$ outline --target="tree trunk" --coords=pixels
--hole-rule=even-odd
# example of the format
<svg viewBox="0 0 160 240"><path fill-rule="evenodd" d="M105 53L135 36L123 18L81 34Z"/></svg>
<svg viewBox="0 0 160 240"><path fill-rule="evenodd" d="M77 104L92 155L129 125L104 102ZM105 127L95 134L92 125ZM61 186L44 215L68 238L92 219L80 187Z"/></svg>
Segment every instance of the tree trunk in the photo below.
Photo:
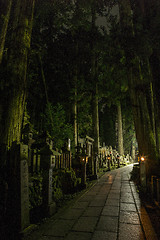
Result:
<svg viewBox="0 0 160 240"><path fill-rule="evenodd" d="M97 171L97 163L99 151L99 119L98 100L98 93L97 74L97 62L95 50L94 39L92 39L91 44L91 78L93 87L92 94L92 125L94 142L93 147L94 168L94 174L96 177ZM93 0L92 3L91 9L92 11L92 25L91 27L92 29L93 34L95 30L96 15L95 8L95 0Z"/></svg>
<svg viewBox="0 0 160 240"><path fill-rule="evenodd" d="M77 92L78 76L78 41L75 46L76 60L74 68L74 70L73 74L74 74L73 78L73 82L74 86L73 85L74 90L73 105L73 121L74 137L74 149L76 152L76 148L78 144L78 118L77 107L78 109L77 104Z"/></svg>
<svg viewBox="0 0 160 240"><path fill-rule="evenodd" d="M124 42L123 48L125 49L126 61L128 65L130 92L131 100L133 108L133 113L135 125L136 133L137 140L140 153L146 156L147 160L147 172L148 176L155 173L156 169L157 161L158 157L156 148L156 144L154 136L154 114L153 101L151 89L151 78L146 79L143 75L139 57L137 56L135 51L131 50L131 46L129 44L125 45L129 38L134 42L134 36L133 25L131 15L131 9L129 0L123 0L119 1L122 32L126 32L124 36L123 34ZM147 63L147 58L146 61Z"/></svg>
<svg viewBox="0 0 160 240"><path fill-rule="evenodd" d="M25 103L26 95L26 82L27 60L28 50L30 46L32 26L34 5L35 1L31 0L27 1L28 0L15 0L13 5L12 12L12 18L11 27L12 31L8 53L7 65L7 69L6 73L8 81L6 84L5 79L2 79L4 86L1 90L0 99L0 135L0 143L7 145L8 149L11 146L13 141L17 141L19 144L21 137L21 131L22 121Z"/></svg>
<svg viewBox="0 0 160 240"><path fill-rule="evenodd" d="M94 154L96 157L99 153L99 118L98 103L98 90L97 83L95 87L95 92L92 97L92 114L93 130L94 146Z"/></svg>
<svg viewBox="0 0 160 240"><path fill-rule="evenodd" d="M118 127L118 151L121 156L124 155L123 140L123 133L122 120L121 105L120 101L117 106L117 111Z"/></svg>
<svg viewBox="0 0 160 240"><path fill-rule="evenodd" d="M9 20L10 18L10 14L11 10L12 0L0 0L0 65L2 61L4 47L5 43L6 36L8 25Z"/></svg>
<svg viewBox="0 0 160 240"><path fill-rule="evenodd" d="M74 123L74 147L76 148L78 144L78 128L77 124L78 126L77 121L77 87L75 87L75 93L73 94L75 94L74 98L73 109ZM77 82L77 76L75 76L75 82Z"/></svg>

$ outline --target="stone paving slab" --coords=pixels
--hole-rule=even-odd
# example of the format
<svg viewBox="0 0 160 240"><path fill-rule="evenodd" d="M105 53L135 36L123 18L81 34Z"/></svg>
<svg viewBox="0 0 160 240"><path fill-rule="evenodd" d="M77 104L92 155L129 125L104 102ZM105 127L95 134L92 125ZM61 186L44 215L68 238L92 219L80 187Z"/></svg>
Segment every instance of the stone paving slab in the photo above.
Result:
<svg viewBox="0 0 160 240"><path fill-rule="evenodd" d="M82 214L84 211L84 209L78 208L80 209L73 208L71 209L67 209L69 210L65 211L65 213L60 216L60 219L68 219L73 220L71 219L75 220L79 218Z"/></svg>
<svg viewBox="0 0 160 240"><path fill-rule="evenodd" d="M120 210L123 211L131 211L136 212L137 210L135 204L131 203L125 203L121 202L120 205Z"/></svg>
<svg viewBox="0 0 160 240"><path fill-rule="evenodd" d="M105 231L110 232L117 232L118 230L118 217L106 216L101 216L97 226L96 229L97 230Z"/></svg>
<svg viewBox="0 0 160 240"><path fill-rule="evenodd" d="M119 206L120 205L119 200L120 199L107 199L106 203L105 204L105 205L112 206Z"/></svg>
<svg viewBox="0 0 160 240"><path fill-rule="evenodd" d="M91 201L95 198L96 194L95 196L89 195L86 195L82 196L79 200L79 202L89 202Z"/></svg>
<svg viewBox="0 0 160 240"><path fill-rule="evenodd" d="M100 193L96 196L95 196L94 200L102 200L106 201L107 195L109 194L105 193L107 194L100 194ZM92 198L92 200L93 200L93 199Z"/></svg>
<svg viewBox="0 0 160 240"><path fill-rule="evenodd" d="M140 225L131 225L133 224L120 223L119 229L119 233L118 240L142 240L146 239L144 237L144 233L143 235L142 229ZM149 239L147 240L151 240L153 239Z"/></svg>
<svg viewBox="0 0 160 240"><path fill-rule="evenodd" d="M104 206L106 201L105 199L98 199L100 200L96 200L90 201L92 202L88 205L91 207L95 207L97 206L101 207L99 206Z"/></svg>
<svg viewBox="0 0 160 240"><path fill-rule="evenodd" d="M120 200L121 202L128 203L133 203L134 205L135 202L133 196L122 196Z"/></svg>
<svg viewBox="0 0 160 240"><path fill-rule="evenodd" d="M43 236L39 239L37 240L64 240L64 237L59 237L47 236Z"/></svg>
<svg viewBox="0 0 160 240"><path fill-rule="evenodd" d="M72 207L72 208L77 209L84 209L88 206L89 202L87 201L85 202L81 201L77 201Z"/></svg>
<svg viewBox="0 0 160 240"><path fill-rule="evenodd" d="M115 206L106 206L103 208L102 215L109 216L114 216L118 217L119 213L119 207Z"/></svg>
<svg viewBox="0 0 160 240"><path fill-rule="evenodd" d="M108 195L108 199L111 199L109 198L114 199L118 199L119 201L120 197L120 193L109 193Z"/></svg>
<svg viewBox="0 0 160 240"><path fill-rule="evenodd" d="M90 240L92 235L91 233L85 232L70 232L66 238L65 236L65 240Z"/></svg>
<svg viewBox="0 0 160 240"><path fill-rule="evenodd" d="M103 208L104 207L88 207L83 214L83 216L87 216L94 217L95 216L96 217L100 216L101 212Z"/></svg>
<svg viewBox="0 0 160 240"><path fill-rule="evenodd" d="M73 227L72 230L75 231L90 232L94 232L94 230L98 220L98 217L80 217Z"/></svg>
<svg viewBox="0 0 160 240"><path fill-rule="evenodd" d="M48 227L43 233L43 235L47 236L60 237L64 237L72 227L74 223L74 220L67 220L61 219L59 220L58 220L51 225L53 226L49 225Z"/></svg>
<svg viewBox="0 0 160 240"><path fill-rule="evenodd" d="M112 232L100 231L95 231L92 237L92 240L108 240L106 239L111 240L116 240L117 238L117 233Z"/></svg>
<svg viewBox="0 0 160 240"><path fill-rule="evenodd" d="M130 212L124 211L120 211L120 223L125 223L134 224L138 224L140 225L139 217L137 212Z"/></svg>
<svg viewBox="0 0 160 240"><path fill-rule="evenodd" d="M140 199L133 182L129 180L130 176L129 172L133 169L131 165L104 174L91 189L87 191L70 207L56 217L51 218L47 223L41 225L37 231L24 239L25 240L76 240L101 240L105 239L112 240L158 240L150 221L149 217Z"/></svg>

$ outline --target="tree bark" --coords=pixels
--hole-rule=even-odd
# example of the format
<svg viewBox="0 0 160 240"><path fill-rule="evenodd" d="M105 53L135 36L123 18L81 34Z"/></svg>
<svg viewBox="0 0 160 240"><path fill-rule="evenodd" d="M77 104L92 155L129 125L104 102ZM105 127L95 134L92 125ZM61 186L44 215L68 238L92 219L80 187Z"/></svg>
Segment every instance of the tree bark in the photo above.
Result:
<svg viewBox="0 0 160 240"><path fill-rule="evenodd" d="M117 105L117 111L118 127L118 151L121 156L124 155L123 139L123 133L122 120L121 105L120 101Z"/></svg>
<svg viewBox="0 0 160 240"><path fill-rule="evenodd" d="M78 78L78 41L75 46L76 60L74 68L74 70L73 75L74 73L73 79L74 89L73 106L73 121L74 137L74 148L76 151L76 148L78 144L78 111L77 113L78 107L77 98L77 94L78 88L77 90Z"/></svg>
<svg viewBox="0 0 160 240"><path fill-rule="evenodd" d="M2 79L4 86L1 90L0 112L0 143L6 145L9 149L13 141L17 141L19 144L21 137L21 131L22 121L25 103L26 95L26 83L27 61L28 51L30 46L32 26L33 19L33 15L35 0L14 0L12 10L12 21L10 26L12 30L10 42L8 49L7 69L6 72L8 82L6 84L5 79Z"/></svg>
<svg viewBox="0 0 160 240"><path fill-rule="evenodd" d="M8 24L10 17L11 8L12 4L12 0L0 0L0 65L2 61L3 54L5 43L6 36L8 25Z"/></svg>
<svg viewBox="0 0 160 240"><path fill-rule="evenodd" d="M97 83L95 87L95 92L92 97L92 112L93 110L92 114L93 128L94 147L94 154L96 157L99 153L99 118L98 103L98 90Z"/></svg>
<svg viewBox="0 0 160 240"><path fill-rule="evenodd" d="M75 76L75 84L76 82L75 86L76 84L75 88L74 97L73 109L74 123L74 147L76 148L78 144L78 130L77 115L77 76Z"/></svg>
<svg viewBox="0 0 160 240"><path fill-rule="evenodd" d="M154 136L154 116L153 99L153 95L151 91L151 77L147 78L143 76L142 69L140 62L140 57L136 53L127 42L127 45L126 42L130 40L134 41L134 33L132 20L131 13L131 8L129 0L124 0L120 1L119 0L121 21L122 33L126 33L123 36L124 40L123 43L123 47L125 51L126 59L128 66L128 70L129 74L128 76L130 88L130 92L131 100L133 108L133 113L135 125L136 133L137 140L140 153L146 156L147 162L146 161L147 167L147 172L148 176L156 172L157 161L158 157L156 148L156 144ZM147 59L144 60L147 62ZM149 68L148 73L149 75ZM127 35L127 40L126 38Z"/></svg>
<svg viewBox="0 0 160 240"><path fill-rule="evenodd" d="M91 80L93 85L92 96L92 125L94 142L93 147L94 166L94 173L96 176L97 172L97 160L99 152L99 119L98 100L98 92L97 73L97 62L95 50L94 39L92 39L91 44ZM95 29L96 14L95 9L95 0L93 0L92 3L91 7L92 15L92 23L91 30L92 28L92 33L94 33Z"/></svg>

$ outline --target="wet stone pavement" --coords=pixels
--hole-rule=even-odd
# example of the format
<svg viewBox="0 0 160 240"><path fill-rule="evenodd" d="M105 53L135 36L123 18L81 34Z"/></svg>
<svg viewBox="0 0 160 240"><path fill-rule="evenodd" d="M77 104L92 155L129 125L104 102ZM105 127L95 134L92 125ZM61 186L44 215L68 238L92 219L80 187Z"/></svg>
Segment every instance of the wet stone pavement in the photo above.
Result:
<svg viewBox="0 0 160 240"><path fill-rule="evenodd" d="M133 165L128 166L105 173L96 183L93 187L86 192L71 206L55 219L53 217L44 223L30 235L25 238L25 240L91 240L133 240L156 240L157 238L152 226L148 215L140 200L134 184L130 179L130 172L132 171Z"/></svg>

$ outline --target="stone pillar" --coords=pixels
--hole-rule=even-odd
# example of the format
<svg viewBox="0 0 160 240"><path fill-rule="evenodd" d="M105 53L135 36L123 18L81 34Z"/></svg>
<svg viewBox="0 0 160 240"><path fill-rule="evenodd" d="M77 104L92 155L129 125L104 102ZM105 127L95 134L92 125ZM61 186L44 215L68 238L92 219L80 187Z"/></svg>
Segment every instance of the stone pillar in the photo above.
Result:
<svg viewBox="0 0 160 240"><path fill-rule="evenodd" d="M94 179L97 179L98 177L97 173L98 171L98 155L95 156L94 165Z"/></svg>
<svg viewBox="0 0 160 240"><path fill-rule="evenodd" d="M20 148L20 190L21 208L21 228L22 230L27 227L29 226L29 191L28 174L28 146L26 145L22 145L21 143Z"/></svg>
<svg viewBox="0 0 160 240"><path fill-rule="evenodd" d="M20 144L16 144L11 148L10 152L9 161L9 167L8 188L8 201L7 208L8 222L10 235L15 237L16 236L30 225L29 216L29 192L28 171L28 145Z"/></svg>
<svg viewBox="0 0 160 240"><path fill-rule="evenodd" d="M86 159L85 158L81 158L81 181L82 187L84 187L85 189L86 185Z"/></svg>
<svg viewBox="0 0 160 240"><path fill-rule="evenodd" d="M52 186L52 175L53 167L55 167L55 156L53 156L53 152L50 148L49 145L46 145L45 147L40 150L40 156L41 167L43 175L43 201L42 199L43 203L44 215L49 216L53 215L55 213L56 209L56 205L54 201L53 200L52 195L53 191Z"/></svg>

